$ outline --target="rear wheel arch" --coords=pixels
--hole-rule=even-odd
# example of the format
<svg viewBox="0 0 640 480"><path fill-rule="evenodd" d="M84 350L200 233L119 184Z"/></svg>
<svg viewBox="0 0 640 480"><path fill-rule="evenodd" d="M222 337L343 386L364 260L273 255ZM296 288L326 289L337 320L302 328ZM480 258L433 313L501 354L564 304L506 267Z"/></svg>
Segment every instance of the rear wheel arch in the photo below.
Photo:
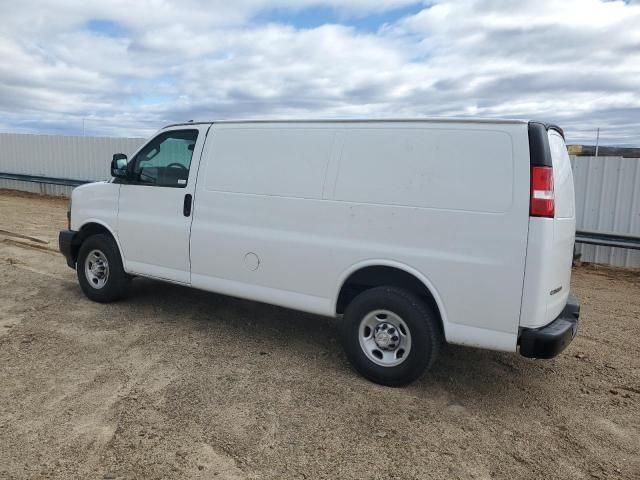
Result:
<svg viewBox="0 0 640 480"><path fill-rule="evenodd" d="M350 302L359 294L370 289L383 286L399 288L412 292L422 298L438 317L441 331L444 337L446 329L446 317L442 302L434 287L426 277L410 267L393 262L382 261L378 262L372 262L352 268L344 277L337 295L335 305L335 314L342 315Z"/></svg>

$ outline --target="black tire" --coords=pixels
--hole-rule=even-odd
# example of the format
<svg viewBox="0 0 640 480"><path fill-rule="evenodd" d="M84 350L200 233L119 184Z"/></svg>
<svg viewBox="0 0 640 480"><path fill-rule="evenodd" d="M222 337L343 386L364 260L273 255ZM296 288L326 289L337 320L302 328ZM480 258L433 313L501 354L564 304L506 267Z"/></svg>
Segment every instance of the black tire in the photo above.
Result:
<svg viewBox="0 0 640 480"><path fill-rule="evenodd" d="M77 277L81 288L84 294L90 299L97 302L106 303L115 301L124 297L127 292L130 281L130 277L125 272L122 264L122 260L116 243L110 235L104 234L97 234L89 237L84 240L79 250L76 266ZM85 264L88 255L95 251L101 252L104 256L108 264L108 273L104 285L100 287L94 286L95 279L88 278L85 269Z"/></svg>
<svg viewBox="0 0 640 480"><path fill-rule="evenodd" d="M356 370L366 378L376 383L394 387L406 385L420 377L426 369L430 368L438 354L442 339L438 318L429 306L418 296L409 291L393 287L377 287L365 291L352 300L347 307L343 319L340 323L340 337L347 356ZM386 310L399 316L409 331L411 342L409 352L399 365L384 366L373 362L360 344L360 325L367 315L378 310Z"/></svg>

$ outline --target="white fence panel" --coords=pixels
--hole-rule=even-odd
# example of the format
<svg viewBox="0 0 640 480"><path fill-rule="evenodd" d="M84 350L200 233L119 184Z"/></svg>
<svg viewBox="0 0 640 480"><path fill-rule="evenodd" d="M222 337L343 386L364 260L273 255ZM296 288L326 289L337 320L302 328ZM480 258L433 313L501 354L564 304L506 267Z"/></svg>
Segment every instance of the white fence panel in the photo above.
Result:
<svg viewBox="0 0 640 480"><path fill-rule="evenodd" d="M640 158L606 157L572 157L576 195L576 211L577 230L591 230L601 232L635 235L640 236ZM577 249L584 261L630 267L640 267L640 251L627 249L577 244Z"/></svg>
<svg viewBox="0 0 640 480"><path fill-rule="evenodd" d="M130 156L145 140L140 138L122 138L13 134L0 133L0 172L18 174L23 174L92 181L105 180L110 178L109 169L112 153L124 153ZM17 185L15 181L0 179L0 188L13 188ZM36 184L35 189L31 191L40 191ZM53 186L47 185L48 190Z"/></svg>
<svg viewBox="0 0 640 480"><path fill-rule="evenodd" d="M45 195L70 197L74 187L70 186L45 184L14 180L0 178L0 189L7 189L23 191Z"/></svg>

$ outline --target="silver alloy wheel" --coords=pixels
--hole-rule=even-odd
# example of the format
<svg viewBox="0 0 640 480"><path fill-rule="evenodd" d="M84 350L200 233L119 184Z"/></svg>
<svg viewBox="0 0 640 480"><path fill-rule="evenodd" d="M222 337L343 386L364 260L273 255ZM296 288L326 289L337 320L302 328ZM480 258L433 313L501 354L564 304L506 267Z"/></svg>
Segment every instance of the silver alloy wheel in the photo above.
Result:
<svg viewBox="0 0 640 480"><path fill-rule="evenodd" d="M411 335L408 326L400 316L391 311L382 309L373 311L363 317L360 323L358 334L360 347L369 359L380 366L389 367L400 365L409 355L411 347Z"/></svg>
<svg viewBox="0 0 640 480"><path fill-rule="evenodd" d="M94 289L102 289L107 282L109 275L109 266L108 261L104 253L97 249L93 249L87 256L85 260L85 275L88 282Z"/></svg>

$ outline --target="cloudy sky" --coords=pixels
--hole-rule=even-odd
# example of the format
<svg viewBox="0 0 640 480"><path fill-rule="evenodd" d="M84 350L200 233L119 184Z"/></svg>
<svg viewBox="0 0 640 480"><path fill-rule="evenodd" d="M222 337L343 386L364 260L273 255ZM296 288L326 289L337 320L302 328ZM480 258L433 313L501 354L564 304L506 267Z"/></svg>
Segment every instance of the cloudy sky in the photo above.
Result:
<svg viewBox="0 0 640 480"><path fill-rule="evenodd" d="M593 143L597 126L604 144L640 145L640 0L458 0L444 1L382 0L55 0L0 1L0 131L82 134L84 121L87 135L147 136L165 124L189 119L350 117L365 118L396 117L461 116L533 118L556 122L565 128L570 142Z"/></svg>

